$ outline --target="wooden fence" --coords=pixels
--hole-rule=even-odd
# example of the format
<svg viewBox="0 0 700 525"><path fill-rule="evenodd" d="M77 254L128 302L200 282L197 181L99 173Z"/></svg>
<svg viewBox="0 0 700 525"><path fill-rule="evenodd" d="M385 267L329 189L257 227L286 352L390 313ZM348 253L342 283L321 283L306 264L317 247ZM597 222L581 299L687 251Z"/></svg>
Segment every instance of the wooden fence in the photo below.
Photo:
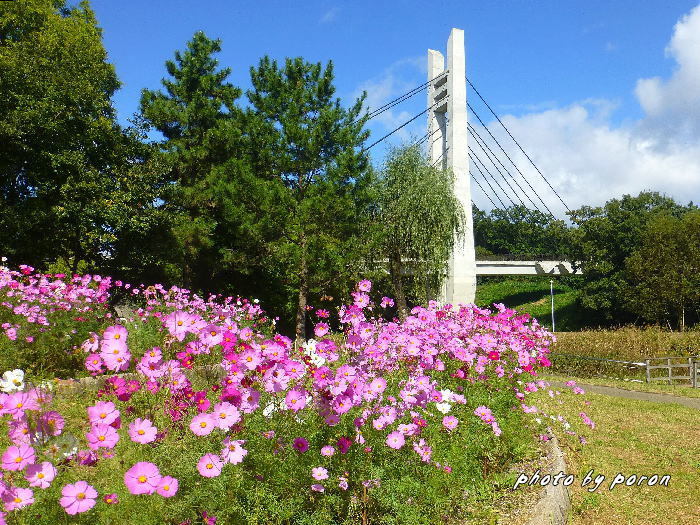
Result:
<svg viewBox="0 0 700 525"><path fill-rule="evenodd" d="M549 354L553 362L553 370L573 375L612 376L624 376L630 379L645 377L646 382L665 381L672 385L674 381L681 381L688 382L692 388L700 388L700 356L682 357L672 356L652 358L638 361L626 361L582 355L553 352Z"/></svg>
<svg viewBox="0 0 700 525"><path fill-rule="evenodd" d="M700 388L700 356L695 356L686 358L676 357L661 357L645 359L646 371L646 382L659 381L667 381L672 385L674 380L683 381L688 381L692 388ZM688 372L686 374L679 374L675 371L679 370ZM655 373L656 370L664 371L661 374Z"/></svg>

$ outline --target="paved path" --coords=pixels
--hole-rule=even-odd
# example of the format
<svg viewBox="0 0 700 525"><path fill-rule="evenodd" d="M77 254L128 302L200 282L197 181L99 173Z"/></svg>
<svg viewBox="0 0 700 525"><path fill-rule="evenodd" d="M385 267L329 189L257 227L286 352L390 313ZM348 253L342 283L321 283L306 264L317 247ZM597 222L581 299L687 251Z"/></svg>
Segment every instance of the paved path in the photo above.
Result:
<svg viewBox="0 0 700 525"><path fill-rule="evenodd" d="M588 392L630 399L663 403L673 403L700 410L700 398L692 398L676 396L667 394L634 391L605 386L584 384L577 381L577 386L579 386ZM564 382L554 381L549 381L550 384L558 388L567 388Z"/></svg>

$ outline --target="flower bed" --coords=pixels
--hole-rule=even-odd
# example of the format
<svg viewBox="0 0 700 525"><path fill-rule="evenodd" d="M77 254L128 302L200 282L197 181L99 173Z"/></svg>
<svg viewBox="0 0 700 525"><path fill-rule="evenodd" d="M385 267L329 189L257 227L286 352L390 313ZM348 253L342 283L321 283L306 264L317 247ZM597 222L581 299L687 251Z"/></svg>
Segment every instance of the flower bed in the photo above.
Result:
<svg viewBox="0 0 700 525"><path fill-rule="evenodd" d="M495 486L513 482L507 466L534 450L534 437L546 431L546 422L569 423L548 414L524 403L527 394L547 386L534 378L538 369L547 366L552 336L530 318L501 306L495 311L435 304L415 308L405 321L386 322L371 299L371 283L362 280L353 294L354 303L338 308L338 322L345 328L341 344L328 336L327 312L321 310L315 333L318 339L296 347L288 337L275 333L257 304L230 298L203 301L178 291L149 288L149 304L125 324L110 323L80 346L85 367L95 377L112 374L98 391L50 389L22 383L24 379L8 373L0 400L0 413L8 430L3 444L1 496L8 519L27 524L63 522L68 514L79 523L249 523L448 523L483 517ZM112 375L125 372L135 374L133 379Z"/></svg>

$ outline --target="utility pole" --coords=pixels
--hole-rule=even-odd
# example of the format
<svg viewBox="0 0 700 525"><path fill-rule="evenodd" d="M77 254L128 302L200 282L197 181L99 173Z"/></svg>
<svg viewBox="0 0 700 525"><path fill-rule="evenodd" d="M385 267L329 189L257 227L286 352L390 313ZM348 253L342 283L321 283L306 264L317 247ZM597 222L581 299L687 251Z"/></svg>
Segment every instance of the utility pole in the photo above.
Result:
<svg viewBox="0 0 700 525"><path fill-rule="evenodd" d="M452 28L447 45L447 68L445 72L445 59L439 51L428 50L428 129L429 138L428 147L430 161L436 165L440 163L441 167L452 171L454 175L454 193L462 205L465 217L465 234L462 240L455 238L455 244L449 260L447 277L442 290L441 302L453 304L469 304L474 302L476 286L476 265L473 226L471 190L469 170L467 114L466 69L464 37L464 30Z"/></svg>

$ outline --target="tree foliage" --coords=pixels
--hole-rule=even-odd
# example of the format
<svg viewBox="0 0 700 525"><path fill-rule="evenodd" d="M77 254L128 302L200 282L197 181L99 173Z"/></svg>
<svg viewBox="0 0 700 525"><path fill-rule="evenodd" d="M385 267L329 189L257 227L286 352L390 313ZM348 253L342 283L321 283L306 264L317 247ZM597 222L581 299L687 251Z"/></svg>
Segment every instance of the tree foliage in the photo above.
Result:
<svg viewBox="0 0 700 525"><path fill-rule="evenodd" d="M358 250L358 222L356 218L365 201L364 190L368 167L367 154L361 148L368 135L363 129L364 119L360 118L363 96L346 109L335 96L333 65L312 64L300 58L286 59L283 66L265 56L251 71L252 88L247 94L251 105L246 115L247 132L250 136L249 151L253 172L272 189L267 194L274 197L260 213L277 218L278 229L275 238L267 239L266 250L268 257L265 272L291 296L287 302L296 312L296 335L303 336L306 324L306 308L310 293L319 293L331 285L340 283L351 269Z"/></svg>
<svg viewBox="0 0 700 525"><path fill-rule="evenodd" d="M124 130L117 124L111 98L119 86L114 67L108 63L99 28L87 1L68 9L64 1L31 0L23 2L3 2L0 6L0 251L15 261L39 265L62 258L75 270L82 259L90 270L108 265L113 257L115 240L123 229L142 230L144 217L136 208L146 209L153 196L151 175L132 169L147 154L136 133Z"/></svg>
<svg viewBox="0 0 700 525"><path fill-rule="evenodd" d="M647 222L640 244L626 261L626 276L629 282L627 295L631 309L639 314L644 320L662 324L674 322L682 331L692 314L697 319L697 310L700 305L700 211L692 210L679 217L666 213L658 214Z"/></svg>
<svg viewBox="0 0 700 525"><path fill-rule="evenodd" d="M412 296L421 302L436 294L438 286L446 276L448 259L454 245L455 235L463 238L465 225L464 211L453 191L454 177L451 172L433 167L416 146L398 148L390 151L376 184L376 205L370 230L373 240L372 249L375 261L385 257L389 262L389 269L399 312L405 316L407 307L404 270L408 269L413 277Z"/></svg>

